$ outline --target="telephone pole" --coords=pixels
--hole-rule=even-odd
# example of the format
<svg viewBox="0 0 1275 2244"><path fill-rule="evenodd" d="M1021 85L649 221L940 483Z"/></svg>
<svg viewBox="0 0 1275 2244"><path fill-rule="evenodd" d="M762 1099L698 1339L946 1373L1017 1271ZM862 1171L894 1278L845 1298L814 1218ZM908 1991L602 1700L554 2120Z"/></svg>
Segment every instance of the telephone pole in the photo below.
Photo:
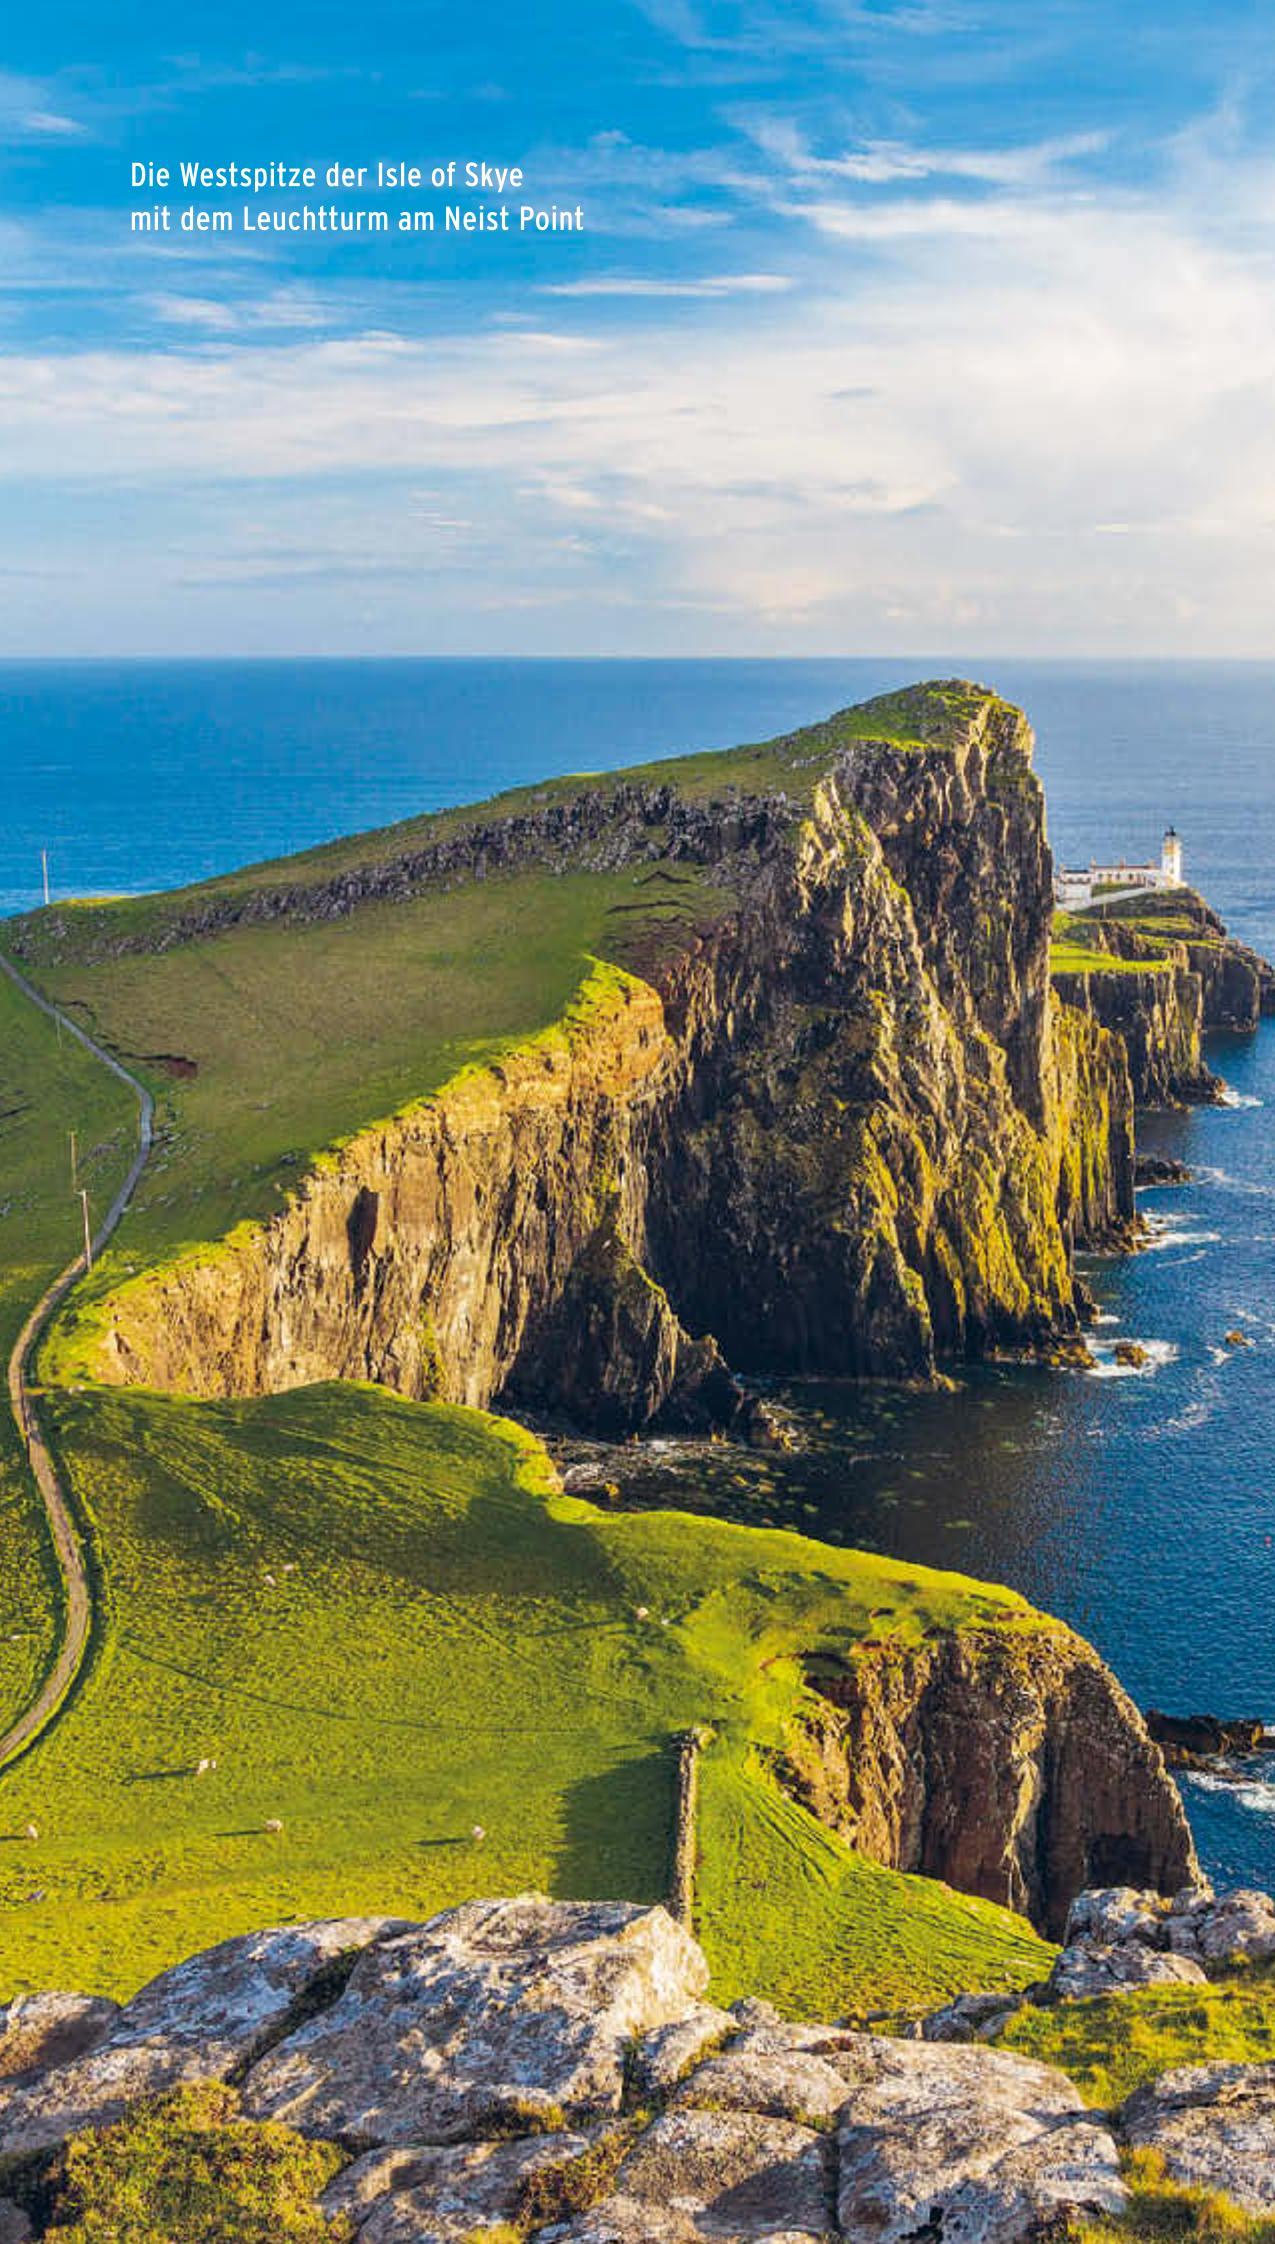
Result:
<svg viewBox="0 0 1275 2244"><path fill-rule="evenodd" d="M82 1202L84 1229L84 1256L86 1273L92 1272L93 1258L89 1206L89 1197L87 1188L80 1188L79 1193Z"/></svg>
<svg viewBox="0 0 1275 2244"><path fill-rule="evenodd" d="M43 848L41 852L43 879L43 886L44 904L47 909L51 901L48 854L47 848Z"/></svg>

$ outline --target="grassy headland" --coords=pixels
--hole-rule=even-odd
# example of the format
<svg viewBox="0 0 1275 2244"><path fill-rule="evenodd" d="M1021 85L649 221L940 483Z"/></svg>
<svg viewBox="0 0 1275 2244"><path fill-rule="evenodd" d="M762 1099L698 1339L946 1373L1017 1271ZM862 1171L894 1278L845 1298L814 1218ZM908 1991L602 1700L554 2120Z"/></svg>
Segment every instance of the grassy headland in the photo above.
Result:
<svg viewBox="0 0 1275 2244"><path fill-rule="evenodd" d="M388 1908L421 1917L466 1895L541 1886L562 1894L660 1896L668 1889L675 1735L693 1722L714 1727L703 1787L702 1930L722 1991L758 1991L807 2013L929 2002L960 1986L1036 1978L1049 1954L1022 1919L862 1861L781 1793L768 1769L805 1691L800 1654L844 1651L868 1633L1043 1624L1010 1594L772 1532L670 1514L615 1515L557 1493L540 1447L505 1421L355 1386L320 1386L250 1402L216 1403L82 1385L93 1295L273 1213L303 1171L350 1137L539 1037L569 1033L573 1008L668 939L729 914L735 898L685 861L660 868L556 856L324 904L324 888L582 792L568 779L162 896L56 908L16 927L31 973L153 1087L159 1103L157 1149L116 1243L45 1354L51 1436L90 1532L99 1619L83 1684L51 1732L0 1786L0 1837L36 1825L41 1837L0 1846L0 1991L57 1983L127 1990L163 1963L230 1932L289 1916ZM774 743L597 778L597 790L672 782L689 803L782 792L797 818L832 752L859 739L907 750L955 745L987 700L956 684L896 694Z"/></svg>
<svg viewBox="0 0 1275 2244"><path fill-rule="evenodd" d="M704 1933L722 1981L835 2013L855 2002L923 2000L964 1982L1035 1977L1049 1953L1018 1918L863 1863L776 1790L755 1756L778 1746L804 1689L797 1653L841 1649L882 1626L911 1637L966 1621L1030 1630L1039 1620L1012 1594L782 1534L663 1514L611 1514L557 1492L540 1445L509 1422L443 1405L411 1405L370 1387L327 1385L244 1404L199 1404L131 1391L63 1396L53 1412L57 1444L92 1520L105 1588L103 1625L78 1699L0 1793L6 1831L37 1823L41 1839L4 1848L0 1863L0 1993L58 1982L128 1989L165 1961L236 1929L294 1915L384 1908L422 1916L478 1890L662 1897L668 1886L676 1733L698 1721L718 1730L706 1792Z"/></svg>

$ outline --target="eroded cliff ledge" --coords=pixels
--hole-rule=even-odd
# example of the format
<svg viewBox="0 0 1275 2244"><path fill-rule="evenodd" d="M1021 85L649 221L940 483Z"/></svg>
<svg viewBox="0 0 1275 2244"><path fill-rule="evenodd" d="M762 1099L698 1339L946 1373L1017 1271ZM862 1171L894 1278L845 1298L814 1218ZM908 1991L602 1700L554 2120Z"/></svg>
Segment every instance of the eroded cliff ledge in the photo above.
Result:
<svg viewBox="0 0 1275 2244"><path fill-rule="evenodd" d="M505 815L450 815L438 839L396 856L392 836L372 837L367 863L330 880L271 877L175 910L117 948L210 942L246 919L323 920L422 895L531 868L625 872L634 901L615 907L614 938L567 1019L492 1067L471 1070L391 1121L359 1132L297 1183L281 1215L118 1286L98 1308L92 1368L102 1376L218 1396L262 1392L334 1376L374 1378L411 1395L554 1408L608 1429L730 1414L732 1368L931 1379L941 1358L1074 1345L1079 1328L1070 1250L1127 1239L1133 1211L1132 1099L1123 1045L1092 1018L1063 1008L1049 986L1051 868L1026 719L991 693L956 682L896 695L769 746L764 766L728 757L554 791Z"/></svg>
<svg viewBox="0 0 1275 2244"><path fill-rule="evenodd" d="M1224 1087L1205 1059L1202 1040L1210 1030L1253 1031L1263 1015L1275 1014L1275 972L1264 958L1228 934L1222 921L1195 891L1185 889L1150 893L1123 905L1067 916L1060 927L1054 981L1062 1000L1121 1037L1127 1052L1135 1098L1143 1106L1169 1106L1216 1101Z"/></svg>
<svg viewBox="0 0 1275 2244"><path fill-rule="evenodd" d="M921 1645L869 1643L848 1660L811 1663L816 1709L795 1736L783 1774L797 1796L861 1852L894 1868L926 1874L1024 1913L1050 1937L1061 1937L1070 1903L1086 1885L1135 1885L1174 1894L1198 1873L1181 1799L1136 1709L1092 1648L1059 1626L1018 1634L996 1630L951 1631Z"/></svg>

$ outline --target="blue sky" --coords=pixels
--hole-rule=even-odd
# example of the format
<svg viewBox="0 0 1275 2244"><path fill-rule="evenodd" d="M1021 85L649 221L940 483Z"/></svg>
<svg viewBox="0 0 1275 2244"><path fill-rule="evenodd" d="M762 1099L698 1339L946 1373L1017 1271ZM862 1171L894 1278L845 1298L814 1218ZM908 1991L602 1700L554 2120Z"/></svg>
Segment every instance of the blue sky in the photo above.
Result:
<svg viewBox="0 0 1275 2244"><path fill-rule="evenodd" d="M1275 532L1274 19L1269 7L991 0L565 1L559 5L227 5L199 14L57 0L7 24L0 84L0 653L370 652L1268 654ZM453 156L524 165L529 201L585 209L583 236L130 238L129 161L442 162Z"/></svg>

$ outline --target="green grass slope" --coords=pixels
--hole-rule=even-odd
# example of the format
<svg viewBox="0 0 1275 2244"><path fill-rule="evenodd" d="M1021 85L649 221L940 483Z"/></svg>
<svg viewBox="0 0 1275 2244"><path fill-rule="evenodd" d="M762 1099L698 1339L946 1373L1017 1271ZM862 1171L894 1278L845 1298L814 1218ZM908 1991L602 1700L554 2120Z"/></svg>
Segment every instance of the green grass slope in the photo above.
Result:
<svg viewBox="0 0 1275 2244"><path fill-rule="evenodd" d="M6 978L0 975L0 1366L5 1364L30 1308L49 1282L76 1254L82 1239L81 1205L71 1189L69 1132L77 1131L80 1180L89 1187L95 1209L104 1211L122 1180L135 1139L136 1109L130 1093L72 1038L63 1035ZM60 1609L58 1578L42 1515L4 1395L0 1409L0 1733L33 1698L52 1657Z"/></svg>
<svg viewBox="0 0 1275 2244"><path fill-rule="evenodd" d="M327 1148L438 1090L462 1066L490 1060L559 1020L600 962L639 969L672 930L709 924L734 902L686 863L604 872L563 864L441 883L405 901L365 902L335 918L268 917L192 933L200 919L228 903L290 894L406 856L498 818L538 810L591 789L610 794L630 782L672 783L689 801L729 801L740 794L783 790L796 815L839 750L869 739L904 749L949 747L996 697L955 680L889 694L774 742L518 790L487 804L436 814L168 894L66 905L16 921L10 934L34 978L145 1079L158 1101L158 1147L118 1243L105 1257L91 1293L102 1294L133 1269L218 1240L239 1221L269 1217L299 1174Z"/></svg>
<svg viewBox="0 0 1275 2244"><path fill-rule="evenodd" d="M1047 2009L1025 2008L1013 2017L999 2039L1006 2046L1061 2067L1071 2075L1091 2105L1113 2107L1146 2082L1172 2067L1210 2062L1268 2063L1275 2060L1275 1967L1261 1966L1226 1976L1206 1986L1154 1987Z"/></svg>
<svg viewBox="0 0 1275 2244"><path fill-rule="evenodd" d="M64 1396L54 1408L58 1444L104 1560L105 1617L85 1685L61 1722L0 1787L0 1993L53 1983L128 1990L165 1962L230 1932L292 1915L383 1908L421 1916L466 1896L537 1886L568 1895L663 1896L669 1883L675 1734L695 1721L716 1726L704 1812L704 1933L722 1982L826 2013L1039 1973L1048 1953L1017 1918L861 1863L776 1792L758 1757L779 1744L803 1689L796 1653L843 1650L871 1627L915 1634L969 1620L1033 1629L1039 1620L1011 1593L774 1533L667 1514L611 1514L556 1492L543 1450L512 1424L448 1406L407 1404L373 1388L327 1386L244 1404L196 1404L134 1391Z"/></svg>

